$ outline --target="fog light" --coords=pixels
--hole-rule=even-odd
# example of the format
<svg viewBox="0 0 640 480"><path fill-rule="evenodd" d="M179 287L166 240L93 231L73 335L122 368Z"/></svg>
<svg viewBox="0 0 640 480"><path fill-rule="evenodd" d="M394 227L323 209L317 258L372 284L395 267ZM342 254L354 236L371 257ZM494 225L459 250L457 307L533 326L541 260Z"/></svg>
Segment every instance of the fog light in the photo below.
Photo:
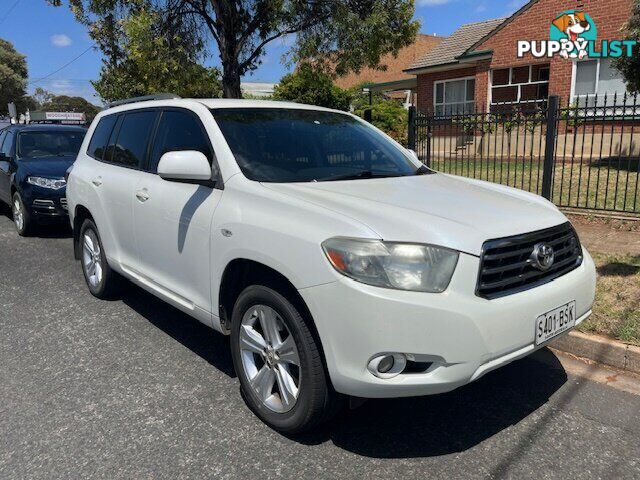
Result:
<svg viewBox="0 0 640 480"><path fill-rule="evenodd" d="M374 375L379 378L388 379L392 378L400 374L405 369L407 362L406 355L399 353L383 353L385 354L380 354L371 359L368 365L368 370Z"/></svg>
<svg viewBox="0 0 640 480"><path fill-rule="evenodd" d="M378 373L387 373L391 370L394 365L394 359L393 355L390 355L383 357L378 364L377 369Z"/></svg>

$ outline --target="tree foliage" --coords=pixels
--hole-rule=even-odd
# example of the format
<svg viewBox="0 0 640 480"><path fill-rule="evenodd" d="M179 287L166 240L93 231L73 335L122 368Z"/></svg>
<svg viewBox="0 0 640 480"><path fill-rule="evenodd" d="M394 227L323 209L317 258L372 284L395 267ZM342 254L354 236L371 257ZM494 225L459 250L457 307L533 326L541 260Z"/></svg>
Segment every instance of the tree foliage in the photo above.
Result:
<svg viewBox="0 0 640 480"><path fill-rule="evenodd" d="M627 40L635 40L639 42L633 50L633 55L629 57L623 56L615 59L613 64L615 68L621 72L627 83L628 90L632 93L640 93L640 0L635 0L631 17L624 28L625 36Z"/></svg>
<svg viewBox="0 0 640 480"><path fill-rule="evenodd" d="M114 62L108 62L103 65L99 81L91 82L103 100L110 101L160 92L171 92L184 97L196 98L209 97L220 97L221 89L218 70L214 68L207 68L199 64L188 42L186 44L178 37L185 32L174 32L168 37L166 32L160 33L163 24L158 14L141 9L121 22L122 35L118 42L118 59Z"/></svg>
<svg viewBox="0 0 640 480"><path fill-rule="evenodd" d="M304 62L295 72L284 76L274 90L273 99L278 100L284 100L342 110L349 110L351 99L351 93L334 85L330 76L323 72Z"/></svg>
<svg viewBox="0 0 640 480"><path fill-rule="evenodd" d="M0 114L4 114L8 113L8 103L14 102L19 112L24 112L27 105L26 91L28 72L25 56L16 51L13 45L4 39L0 39Z"/></svg>
<svg viewBox="0 0 640 480"><path fill-rule="evenodd" d="M363 118L366 109L372 109L371 119L371 123L386 133L397 141L405 145L407 144L408 124L408 112L401 103L400 101L387 97L381 92L373 92L371 98L373 102L369 106L369 95L362 95L362 89L367 85L361 85L352 88L353 99L351 105L355 114Z"/></svg>
<svg viewBox="0 0 640 480"><path fill-rule="evenodd" d="M241 98L240 78L258 67L265 53L266 46L274 40L292 36L296 38L288 57L291 62L312 58L316 65L331 65L339 75L365 67L376 68L382 55L397 52L403 47L412 43L418 28L418 22L412 20L415 0L325 0L319 1L297 0L68 0L76 18L89 26L91 35L107 59L107 64L119 64L126 57L118 39L121 22L143 8L161 15L164 30L177 29L190 35L182 38L183 43L191 42L190 52L199 52L213 41L217 46L223 70L222 78L224 97ZM63 0L47 0L54 5L61 5Z"/></svg>
<svg viewBox="0 0 640 480"><path fill-rule="evenodd" d="M68 112L81 112L86 114L87 122L91 122L95 116L99 113L100 108L94 105L82 97L62 95L56 95L38 86L31 97L33 103L30 109L45 111Z"/></svg>

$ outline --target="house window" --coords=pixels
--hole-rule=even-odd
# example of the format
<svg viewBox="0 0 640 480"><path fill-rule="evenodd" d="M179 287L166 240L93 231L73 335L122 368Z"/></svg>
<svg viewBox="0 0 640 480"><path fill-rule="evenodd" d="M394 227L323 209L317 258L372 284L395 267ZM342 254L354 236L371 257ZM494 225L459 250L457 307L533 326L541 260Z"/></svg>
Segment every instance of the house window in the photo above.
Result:
<svg viewBox="0 0 640 480"><path fill-rule="evenodd" d="M434 101L435 114L439 116L447 116L473 112L475 101L475 77L462 78L435 82Z"/></svg>
<svg viewBox="0 0 640 480"><path fill-rule="evenodd" d="M614 103L622 104L625 97L626 85L621 73L616 70L612 65L611 58L581 61L574 63L574 67L572 89L572 102L577 104L581 107L588 107L614 105Z"/></svg>
<svg viewBox="0 0 640 480"><path fill-rule="evenodd" d="M531 65L491 70L491 111L513 110L516 106L521 109L532 109L543 104L547 100L549 92L549 78L550 68L549 64Z"/></svg>

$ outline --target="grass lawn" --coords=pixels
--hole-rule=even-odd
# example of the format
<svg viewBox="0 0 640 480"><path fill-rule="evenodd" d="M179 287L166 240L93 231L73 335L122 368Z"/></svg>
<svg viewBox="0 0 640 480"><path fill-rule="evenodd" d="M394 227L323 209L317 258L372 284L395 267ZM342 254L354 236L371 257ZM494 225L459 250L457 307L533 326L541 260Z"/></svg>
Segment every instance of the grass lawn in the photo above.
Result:
<svg viewBox="0 0 640 480"><path fill-rule="evenodd" d="M637 161L632 162L625 158L604 159L597 163L572 163L568 160L555 164L553 191L553 202L560 206L581 208L617 210L621 212L640 213L640 178ZM466 158L459 156L435 158L432 164L433 169L446 173L470 177L511 186L540 194L542 186L542 162L535 158L528 158L508 161L492 158Z"/></svg>
<svg viewBox="0 0 640 480"><path fill-rule="evenodd" d="M591 253L597 266L598 278L595 303L592 316L577 328L581 331L602 334L636 345L640 346L640 256L619 254L615 255L607 255L596 253Z"/></svg>

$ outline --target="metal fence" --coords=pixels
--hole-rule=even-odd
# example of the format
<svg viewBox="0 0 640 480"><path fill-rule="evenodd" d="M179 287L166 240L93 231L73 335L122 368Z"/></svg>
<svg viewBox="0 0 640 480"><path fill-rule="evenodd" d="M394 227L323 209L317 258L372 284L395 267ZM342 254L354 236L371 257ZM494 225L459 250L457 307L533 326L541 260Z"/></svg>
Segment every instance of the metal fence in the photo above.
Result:
<svg viewBox="0 0 640 480"><path fill-rule="evenodd" d="M640 214L640 105L638 96L624 95L585 96L571 102L564 102L553 96L543 103L527 104L494 104L489 111L457 112L442 116L431 112L421 113L412 108L409 114L409 148L413 148L424 163L438 171L500 183L540 194L562 207L634 214Z"/></svg>

